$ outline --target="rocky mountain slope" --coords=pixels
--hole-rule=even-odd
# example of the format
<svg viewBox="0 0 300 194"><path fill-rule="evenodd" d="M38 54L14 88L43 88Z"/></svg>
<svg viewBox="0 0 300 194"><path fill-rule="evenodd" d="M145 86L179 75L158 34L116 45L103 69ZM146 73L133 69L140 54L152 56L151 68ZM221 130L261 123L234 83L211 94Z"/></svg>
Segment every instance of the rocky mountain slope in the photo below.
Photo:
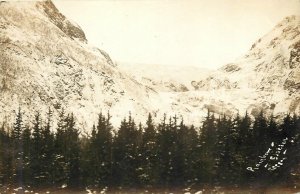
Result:
<svg viewBox="0 0 300 194"><path fill-rule="evenodd" d="M201 91L217 91L217 94L224 90L224 95L228 97L219 99L219 103L232 104L239 110L243 112L247 111L254 115L262 109L270 113L277 115L281 115L287 112L300 114L300 16L291 16L286 18L277 25L270 32L253 44L249 52L235 62L225 66L201 80L193 83L196 90Z"/></svg>
<svg viewBox="0 0 300 194"><path fill-rule="evenodd" d="M14 113L20 106L26 114L28 118L32 118L32 114L36 111L40 111L44 112L50 107L56 116L63 108L68 112L73 112L78 120L79 124L86 128L90 128L99 112L110 110L112 115L116 115L114 123L118 121L131 110L145 112L145 110L151 110L151 96L156 93L148 89L130 77L120 72L115 66L109 56L103 51L88 45L83 31L76 25L63 16L55 7L51 1L44 1L40 2L0 2L0 55L1 59L0 74L0 116L9 122L15 115Z"/></svg>
<svg viewBox="0 0 300 194"><path fill-rule="evenodd" d="M150 67L146 70L123 65L117 66L105 52L88 44L84 33L79 26L70 21L56 9L50 0L38 2L0 2L0 114L1 122L11 123L19 106L26 113L25 120L31 119L36 110L45 113L50 107L56 117L63 108L68 112L73 112L81 129L90 130L99 112L111 111L113 125L118 126L121 119L131 111L137 120L142 120L150 111L158 122L164 113L181 115L187 123L198 124L206 114L208 108L216 113L230 115L247 111L254 115L262 109L279 116L287 112L294 112L300 114L300 28L300 19L297 15L286 18L281 22L269 33L256 42L248 53L233 63L226 65L220 69L212 72L206 72L192 68L168 70L166 67L158 71L157 67Z"/></svg>

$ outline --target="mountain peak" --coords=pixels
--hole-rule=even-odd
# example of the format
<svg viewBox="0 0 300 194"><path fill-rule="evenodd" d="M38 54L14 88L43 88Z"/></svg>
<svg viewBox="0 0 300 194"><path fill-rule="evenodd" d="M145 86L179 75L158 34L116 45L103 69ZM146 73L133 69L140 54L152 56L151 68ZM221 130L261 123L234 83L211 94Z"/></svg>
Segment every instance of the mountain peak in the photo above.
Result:
<svg viewBox="0 0 300 194"><path fill-rule="evenodd" d="M81 28L77 25L68 20L63 14L62 15L51 0L46 0L44 1L37 2L37 6L42 8L42 9L53 24L54 24L60 29L67 35L72 38L76 38L80 40L85 42L87 41L84 33Z"/></svg>
<svg viewBox="0 0 300 194"><path fill-rule="evenodd" d="M300 41L300 16L292 15L287 17L286 17L282 20L268 33L261 38L256 41L251 47L249 55L251 55L257 57L261 57L261 53L266 50L269 50L274 53L274 49L280 51L282 55L284 49L287 55L293 46L296 42Z"/></svg>
<svg viewBox="0 0 300 194"><path fill-rule="evenodd" d="M41 19L50 21L53 24L59 29L68 37L72 39L77 39L84 42L88 42L87 41L85 34L83 31L76 23L72 22L68 19L59 11L51 0L44 0L40 1L1 1L0 4L1 9L0 12L1 17L0 22L2 22L24 28L26 25L29 29L36 28L35 24L35 20ZM19 20L18 20L14 17L19 17Z"/></svg>

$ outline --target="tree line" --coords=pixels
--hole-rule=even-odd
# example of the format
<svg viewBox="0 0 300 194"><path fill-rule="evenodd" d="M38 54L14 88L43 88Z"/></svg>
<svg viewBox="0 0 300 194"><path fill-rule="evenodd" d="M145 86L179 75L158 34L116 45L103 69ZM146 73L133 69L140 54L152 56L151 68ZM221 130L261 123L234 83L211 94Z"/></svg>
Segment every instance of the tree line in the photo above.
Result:
<svg viewBox="0 0 300 194"><path fill-rule="evenodd" d="M10 185L40 187L51 187L65 185L70 188L85 187L92 187L96 188L105 187L114 188L118 187L129 188L155 188L220 186L279 185L299 185L300 171L300 117L288 114L280 121L271 116L267 118L262 112L253 119L247 113L243 116L237 115L232 117L222 116L217 117L212 113L208 112L199 129L185 124L183 120L175 116L168 118L164 116L159 124L155 124L150 113L144 124L137 124L131 114L123 119L118 129L114 129L110 121L112 116L100 113L98 119L93 127L89 136L80 134L80 130L77 126L73 114L66 114L63 110L59 115L57 127L53 130L51 110L47 113L46 120L42 121L40 113L36 113L31 127L21 119L24 113L19 109L13 126L10 130L2 126L0 130L0 185Z"/></svg>

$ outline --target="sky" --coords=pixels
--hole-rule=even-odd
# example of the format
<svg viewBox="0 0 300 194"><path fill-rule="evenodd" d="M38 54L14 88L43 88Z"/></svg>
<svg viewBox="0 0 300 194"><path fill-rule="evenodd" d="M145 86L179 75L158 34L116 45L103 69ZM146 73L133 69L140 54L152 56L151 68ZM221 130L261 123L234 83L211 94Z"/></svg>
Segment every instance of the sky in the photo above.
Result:
<svg viewBox="0 0 300 194"><path fill-rule="evenodd" d="M197 66L197 67L214 69L231 62L246 53L254 42L265 34L272 30L272 28L286 16L300 14L300 0L179 0L64 0L53 0L58 9L69 18L77 23L84 31L87 37L89 43L104 50L109 53L113 60L118 62L142 64L154 64L184 66Z"/></svg>

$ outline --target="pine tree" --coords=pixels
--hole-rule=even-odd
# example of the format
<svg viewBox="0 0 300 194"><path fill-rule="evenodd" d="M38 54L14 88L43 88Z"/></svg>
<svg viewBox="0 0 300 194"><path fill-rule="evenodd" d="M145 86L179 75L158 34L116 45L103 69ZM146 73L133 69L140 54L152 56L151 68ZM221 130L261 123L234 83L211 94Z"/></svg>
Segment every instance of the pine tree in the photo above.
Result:
<svg viewBox="0 0 300 194"><path fill-rule="evenodd" d="M279 129L273 115L271 115L268 123L267 132L268 134L267 135L269 138L271 142L276 142L280 141L280 134Z"/></svg>
<svg viewBox="0 0 300 194"><path fill-rule="evenodd" d="M147 187L150 187L151 185L155 185L159 175L158 174L158 155L157 140L157 135L151 114L149 112L148 117L142 138L142 142L140 152L141 156L141 160L139 176L140 182Z"/></svg>
<svg viewBox="0 0 300 194"><path fill-rule="evenodd" d="M241 156L242 159L240 165L240 174L239 183L242 184L246 184L250 182L253 177L252 176L246 168L252 165L253 165L256 156L255 155L255 149L252 149L255 147L256 143L256 139L255 139L253 131L251 127L251 119L248 114L247 111L245 115L242 119L240 123L237 129L238 129L239 135L239 139L241 143L242 144L238 145L237 150Z"/></svg>
<svg viewBox="0 0 300 194"><path fill-rule="evenodd" d="M55 167L53 171L53 176L55 184L66 184L67 180L67 169L68 171L66 154L67 152L67 136L66 132L67 124L67 118L65 114L64 109L60 112L60 113L55 136L54 141L54 165Z"/></svg>
<svg viewBox="0 0 300 194"><path fill-rule="evenodd" d="M159 167L159 179L158 184L161 186L165 187L169 187L171 183L171 171L173 167L172 166L172 155L173 137L171 132L171 128L172 122L170 118L169 123L168 125L166 122L166 115L164 115L164 117L161 123L159 124L158 129L158 147Z"/></svg>
<svg viewBox="0 0 300 194"><path fill-rule="evenodd" d="M182 121L180 125L180 132L178 137L183 139L181 139L181 140L183 144L184 156L184 176L183 178L186 185L190 185L195 184L197 183L198 179L197 171L194 169L198 169L199 165L198 160L199 162L200 155L198 155L199 141L199 135L197 131L193 125L190 127L185 126Z"/></svg>
<svg viewBox="0 0 300 194"><path fill-rule="evenodd" d="M257 143L256 142L256 147L257 147L255 155L257 157L261 154L265 152L270 144L271 143L268 137L268 134L267 121L264 115L263 111L261 111L257 117L256 115L253 126L254 137L253 137Z"/></svg>
<svg viewBox="0 0 300 194"><path fill-rule="evenodd" d="M30 160L31 170L35 186L43 185L43 184L45 177L41 172L42 172L42 168L44 164L42 162L42 146L41 125L41 121L40 114L41 113L37 112L34 119L32 137L32 143L31 158L30 156L31 162Z"/></svg>
<svg viewBox="0 0 300 194"><path fill-rule="evenodd" d="M15 144L20 142L22 131L23 125L22 117L21 108L19 108L18 111L12 132L11 136L12 136L13 141L15 141Z"/></svg>
<svg viewBox="0 0 300 194"><path fill-rule="evenodd" d="M19 108L14 125L12 132L12 150L13 148L12 157L13 175L16 175L13 177L13 181L17 184L22 187L23 185L23 150L22 141L21 136L22 138L23 122L22 117L21 108Z"/></svg>
<svg viewBox="0 0 300 194"><path fill-rule="evenodd" d="M72 187L76 187L80 186L80 180L81 172L79 164L80 166L80 148L79 135L79 131L75 126L75 120L73 114L67 116L66 123L66 155L65 155L67 163L67 185L71 186Z"/></svg>
<svg viewBox="0 0 300 194"><path fill-rule="evenodd" d="M114 145L114 175L117 179L114 180L115 183L125 186L129 186L131 187L139 185L138 172L138 168L139 164L138 163L139 138L139 133L135 124L135 123L130 114L128 120L124 119L121 123L121 125L116 137Z"/></svg>
<svg viewBox="0 0 300 194"><path fill-rule="evenodd" d="M46 124L41 130L41 154L42 152L41 158L41 162L43 165L41 169L41 174L44 178L45 176L44 184L48 186L51 185L54 181L54 177L53 172L55 167L54 164L54 136L51 131L51 121L52 113L50 109L49 108L47 115L47 120Z"/></svg>
<svg viewBox="0 0 300 194"><path fill-rule="evenodd" d="M85 185L95 187L93 186L98 186L98 180L97 176L98 172L96 169L99 164L97 151L98 147L96 147L96 140L97 136L96 127L94 124L91 132L91 136L86 138L83 144L82 153L82 158L81 162L82 170L82 179Z"/></svg>
<svg viewBox="0 0 300 194"><path fill-rule="evenodd" d="M93 167L92 172L93 179L92 183L101 186L106 186L111 184L112 174L112 145L113 141L112 130L112 126L110 122L111 117L109 113L107 115L107 119L101 112L98 117L97 127L93 127L91 141L89 148L89 155L90 159L88 159Z"/></svg>
<svg viewBox="0 0 300 194"><path fill-rule="evenodd" d="M233 168L232 170L233 154L232 150L233 151L232 147L234 146L233 143L232 138L232 128L233 126L230 119L227 119L225 115L223 115L223 117L218 119L217 122L217 172L216 181L220 184L228 184L231 182L232 174Z"/></svg>
<svg viewBox="0 0 300 194"><path fill-rule="evenodd" d="M32 142L31 135L31 128L30 130L29 126L26 126L23 131L22 136L23 154L23 176L24 184L27 185L31 185L33 180L32 181L31 163Z"/></svg>
<svg viewBox="0 0 300 194"><path fill-rule="evenodd" d="M174 135L172 150L173 156L172 163L171 184L175 186L180 186L184 184L185 162L185 157L186 147L185 143L183 139L186 135L187 131L187 127L184 124L182 119L179 125L178 123L178 119L176 115L173 118L172 135L173 137Z"/></svg>
<svg viewBox="0 0 300 194"><path fill-rule="evenodd" d="M290 114L287 114L285 118L284 116L283 122L281 126L282 131L282 135L283 139L285 137L290 138L294 137L296 132L295 121L293 117L292 118Z"/></svg>
<svg viewBox="0 0 300 194"><path fill-rule="evenodd" d="M197 181L197 174L195 170L196 168L197 170L197 162L199 158L197 154L197 148L199 144L198 138L198 134L194 126L188 127L184 124L183 119L182 119L179 126L177 133L177 153L178 167L177 165L178 172L177 176L181 177L177 180L177 184L181 186L185 184L188 186L188 185L195 184Z"/></svg>
<svg viewBox="0 0 300 194"><path fill-rule="evenodd" d="M217 166L216 166L218 162L217 159L216 155L217 155L216 151L217 139L217 134L215 120L213 113L211 116L209 110L206 118L203 122L200 135L200 140L201 150L200 148L201 156L201 162L202 164L200 169L198 169L200 172L201 177L199 177L201 181L201 182L208 183L212 183L214 178L215 178Z"/></svg>

